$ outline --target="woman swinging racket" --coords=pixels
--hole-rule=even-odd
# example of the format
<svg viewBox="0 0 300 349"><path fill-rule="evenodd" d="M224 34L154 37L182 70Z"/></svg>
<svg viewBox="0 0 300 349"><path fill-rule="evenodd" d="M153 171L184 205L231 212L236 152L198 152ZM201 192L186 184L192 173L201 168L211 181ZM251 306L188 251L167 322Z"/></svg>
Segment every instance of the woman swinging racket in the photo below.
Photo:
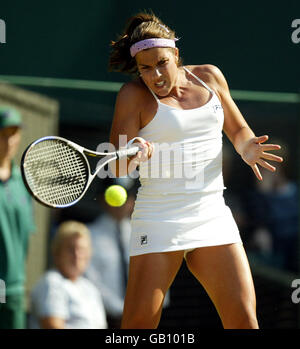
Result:
<svg viewBox="0 0 300 349"><path fill-rule="evenodd" d="M110 69L139 75L137 79L124 85L119 92L116 103L110 138L110 142L117 148L127 145L119 143L119 136L125 134L130 143L138 142L142 150L124 167L117 164L115 173L118 177L129 174L139 166L141 187L138 192L132 219L132 230L129 275L122 322L122 328L156 328L160 320L164 298L185 257L188 268L204 287L215 306L221 319L224 328L258 328L255 292L250 269L237 226L229 208L224 201L223 194L224 186L222 172L222 130L242 158L252 169L258 180L262 180L258 165L272 171L276 170L267 160L282 162L281 158L267 151L279 149L279 145L265 144L269 136L255 136L232 99L225 78L219 69L212 65L198 65L182 66L176 46L175 33L153 14L140 13L130 19L124 33L117 41L112 43L112 52L110 58ZM177 175L180 166L198 173L192 179ZM181 156L179 162L175 155L163 161L170 150Z"/></svg>

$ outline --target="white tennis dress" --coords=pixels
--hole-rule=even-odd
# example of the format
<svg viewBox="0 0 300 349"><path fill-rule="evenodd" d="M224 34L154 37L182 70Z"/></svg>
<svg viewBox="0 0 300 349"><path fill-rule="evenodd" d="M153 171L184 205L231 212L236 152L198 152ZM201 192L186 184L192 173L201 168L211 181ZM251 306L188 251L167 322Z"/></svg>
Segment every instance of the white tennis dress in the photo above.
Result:
<svg viewBox="0 0 300 349"><path fill-rule="evenodd" d="M193 249L199 247L219 245L241 242L240 234L229 207L225 204L223 196L224 185L222 171L222 132L224 120L224 114L220 101L215 92L200 79L186 68L183 68L212 93L209 102L198 108L186 110L178 109L161 103L155 94L150 90L158 104L158 110L153 119L143 128L139 132L138 136L154 143L155 147L154 153L148 161L140 164L139 177L141 185L138 191L134 209L131 219L132 231L131 235L130 252L131 256L149 253Z"/></svg>

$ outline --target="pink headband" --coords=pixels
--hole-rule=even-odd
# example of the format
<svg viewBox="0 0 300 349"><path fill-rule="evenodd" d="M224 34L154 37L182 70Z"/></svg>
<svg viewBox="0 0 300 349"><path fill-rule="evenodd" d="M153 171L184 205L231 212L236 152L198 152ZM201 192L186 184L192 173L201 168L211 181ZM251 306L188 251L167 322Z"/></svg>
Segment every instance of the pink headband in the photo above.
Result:
<svg viewBox="0 0 300 349"><path fill-rule="evenodd" d="M139 52L143 50L152 48L157 47L168 47L175 48L175 42L179 39L175 39L155 38L150 38L152 39L148 39L140 41L134 44L130 47L130 53L132 57L136 57L134 56Z"/></svg>

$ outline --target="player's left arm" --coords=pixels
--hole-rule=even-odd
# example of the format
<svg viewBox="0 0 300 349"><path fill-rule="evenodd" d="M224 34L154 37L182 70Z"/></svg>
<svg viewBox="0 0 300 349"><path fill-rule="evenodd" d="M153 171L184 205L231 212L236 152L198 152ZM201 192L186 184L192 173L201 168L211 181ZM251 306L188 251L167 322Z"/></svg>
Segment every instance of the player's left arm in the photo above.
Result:
<svg viewBox="0 0 300 349"><path fill-rule="evenodd" d="M244 118L231 96L227 82L221 71L216 67L211 65L207 67L211 76L211 84L214 88L220 98L224 113L224 120L223 131L229 139L238 153L240 154L242 158L252 169L258 179L262 181L262 176L257 165L259 165L273 172L277 169L265 160L269 160L279 162L283 162L282 158L271 153L268 153L267 151L280 149L280 145L270 144L262 144L268 140L268 135L265 135L257 137Z"/></svg>

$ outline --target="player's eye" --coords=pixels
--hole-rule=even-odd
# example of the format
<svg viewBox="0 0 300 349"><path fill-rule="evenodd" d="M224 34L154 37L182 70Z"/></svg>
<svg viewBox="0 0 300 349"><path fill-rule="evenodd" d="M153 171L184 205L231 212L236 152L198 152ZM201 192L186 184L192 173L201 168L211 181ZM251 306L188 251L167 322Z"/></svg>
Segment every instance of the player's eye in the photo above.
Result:
<svg viewBox="0 0 300 349"><path fill-rule="evenodd" d="M164 59L158 62L159 67L160 66L164 66L168 61L167 59Z"/></svg>

